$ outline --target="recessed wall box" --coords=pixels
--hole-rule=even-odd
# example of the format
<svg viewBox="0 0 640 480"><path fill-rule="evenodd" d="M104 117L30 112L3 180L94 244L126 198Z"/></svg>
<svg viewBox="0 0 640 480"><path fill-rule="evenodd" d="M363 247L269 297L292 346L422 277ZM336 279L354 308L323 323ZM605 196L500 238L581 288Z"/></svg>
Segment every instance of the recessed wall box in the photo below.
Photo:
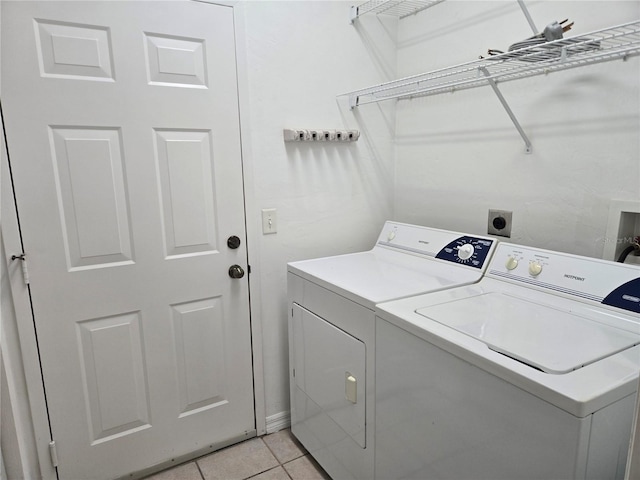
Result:
<svg viewBox="0 0 640 480"><path fill-rule="evenodd" d="M640 201L630 200L612 200L610 206L608 223L604 239L603 254L603 258L609 260L617 260L623 251L635 241L635 237L640 235ZM632 255L627 256L626 263L636 264L640 264L640 257Z"/></svg>

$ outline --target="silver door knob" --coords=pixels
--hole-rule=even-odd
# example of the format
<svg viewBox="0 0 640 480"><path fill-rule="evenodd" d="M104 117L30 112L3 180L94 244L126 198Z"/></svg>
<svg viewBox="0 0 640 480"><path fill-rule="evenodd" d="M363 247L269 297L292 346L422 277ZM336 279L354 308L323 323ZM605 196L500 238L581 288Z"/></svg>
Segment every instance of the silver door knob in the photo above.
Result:
<svg viewBox="0 0 640 480"><path fill-rule="evenodd" d="M232 278L238 279L243 277L245 273L242 267L238 265L232 265L229 269L229 276Z"/></svg>

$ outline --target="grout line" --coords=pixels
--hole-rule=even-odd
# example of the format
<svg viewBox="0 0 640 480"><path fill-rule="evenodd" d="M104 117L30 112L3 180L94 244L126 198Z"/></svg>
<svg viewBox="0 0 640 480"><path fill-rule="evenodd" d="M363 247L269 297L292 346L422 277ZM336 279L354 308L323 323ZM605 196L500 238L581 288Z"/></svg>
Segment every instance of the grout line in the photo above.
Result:
<svg viewBox="0 0 640 480"><path fill-rule="evenodd" d="M283 464L275 453L269 446L267 442L265 442L263 437L259 437L262 441L263 443L276 460L281 467Z"/></svg>
<svg viewBox="0 0 640 480"><path fill-rule="evenodd" d="M293 480L293 478L286 468L285 467L283 464L282 467L286 474L289 479ZM289 463L291 462L286 462Z"/></svg>
<svg viewBox="0 0 640 480"><path fill-rule="evenodd" d="M284 468L280 462L280 461L264 440L263 437L254 437L261 440L263 444L272 455L278 464L278 465L275 466L259 472L249 477L247 477L242 480L248 480L257 477L257 476L274 469L280 467Z"/></svg>
<svg viewBox="0 0 640 480"><path fill-rule="evenodd" d="M286 468L284 466L285 464L281 462L277 455L275 453L269 446L267 442L263 439L269 435L264 435L266 436L259 437L262 441L263 443L275 458L279 465L285 473L289 479L293 480L293 479ZM289 462L291 461L287 462L285 463L291 463ZM276 468L278 467L273 467Z"/></svg>
<svg viewBox="0 0 640 480"><path fill-rule="evenodd" d="M285 473L289 479L293 480L293 479L289 474L282 464L279 465L271 468L262 472L256 474L250 477L248 477L243 480L249 480L253 479L262 474L276 469L280 467Z"/></svg>
<svg viewBox="0 0 640 480"><path fill-rule="evenodd" d="M204 475L198 462L197 459L193 462L195 463L198 470L200 474L202 480L206 480ZM204 457L200 457L198 458L202 458Z"/></svg>

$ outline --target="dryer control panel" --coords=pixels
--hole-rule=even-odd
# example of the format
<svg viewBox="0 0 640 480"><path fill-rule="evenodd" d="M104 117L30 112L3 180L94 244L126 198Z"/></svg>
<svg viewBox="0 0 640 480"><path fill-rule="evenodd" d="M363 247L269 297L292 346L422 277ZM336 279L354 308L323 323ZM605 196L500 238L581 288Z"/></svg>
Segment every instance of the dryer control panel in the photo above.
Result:
<svg viewBox="0 0 640 480"><path fill-rule="evenodd" d="M588 300L640 314L640 266L620 263L506 243L501 243L497 248L489 267L488 275L515 282L525 284L571 296L578 299Z"/></svg>
<svg viewBox="0 0 640 480"><path fill-rule="evenodd" d="M436 256L436 258L477 268L482 268L486 261L494 241L490 239L486 239L467 236L461 236L440 250Z"/></svg>
<svg viewBox="0 0 640 480"><path fill-rule="evenodd" d="M392 222L386 222L384 227L378 239L377 245L419 255L432 257L462 265L480 269L485 268L496 244L494 239L487 237L473 236L462 233Z"/></svg>

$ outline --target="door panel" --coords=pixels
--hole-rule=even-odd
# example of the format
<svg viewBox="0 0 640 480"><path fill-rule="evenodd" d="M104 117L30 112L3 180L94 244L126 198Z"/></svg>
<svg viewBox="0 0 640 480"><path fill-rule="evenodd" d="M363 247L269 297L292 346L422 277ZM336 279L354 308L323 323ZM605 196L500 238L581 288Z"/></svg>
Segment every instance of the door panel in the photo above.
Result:
<svg viewBox="0 0 640 480"><path fill-rule="evenodd" d="M181 416L193 414L205 409L216 408L228 403L225 393L227 389L225 376L220 374L219 366L223 365L227 355L224 341L224 317L220 297L172 306L175 345ZM201 379L208 379L204 383Z"/></svg>
<svg viewBox="0 0 640 480"><path fill-rule="evenodd" d="M145 367L140 331L140 316L138 312L79 322L77 326L80 348L81 367L83 374L86 407L92 444L105 441L116 435L121 435L132 431L150 427L149 400L147 385L148 380ZM114 358L113 352L119 352Z"/></svg>
<svg viewBox="0 0 640 480"><path fill-rule="evenodd" d="M124 181L124 176L121 133L119 129L73 128L52 127L49 131L50 143L53 153L53 165L58 207L61 215L62 230L69 271L91 265L96 266L132 260L132 246L129 224L129 206Z"/></svg>
<svg viewBox="0 0 640 480"><path fill-rule="evenodd" d="M35 19L36 50L40 63L40 73L42 77L49 77L66 78L81 77L85 79L113 81L112 51L110 37L108 28L86 25Z"/></svg>
<svg viewBox="0 0 640 480"><path fill-rule="evenodd" d="M162 207L162 216L166 246L166 256L173 256L201 252L212 252L216 250L216 207L214 203L215 181L213 177L211 151L211 131L168 131L155 131L156 139L156 160L159 177Z"/></svg>
<svg viewBox="0 0 640 480"><path fill-rule="evenodd" d="M227 275L230 264L246 265L246 248L228 249L225 239L233 234L245 238L243 194L232 8L197 2L2 2L2 104L22 231L30 269L33 306L52 430L58 448L60 478L112 478L249 435L255 431L247 277L233 280Z"/></svg>

